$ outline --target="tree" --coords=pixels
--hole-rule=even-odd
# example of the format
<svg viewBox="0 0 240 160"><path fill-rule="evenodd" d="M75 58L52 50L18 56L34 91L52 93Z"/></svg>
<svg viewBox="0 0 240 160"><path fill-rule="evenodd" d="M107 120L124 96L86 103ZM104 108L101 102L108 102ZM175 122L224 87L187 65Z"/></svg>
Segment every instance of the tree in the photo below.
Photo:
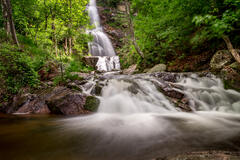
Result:
<svg viewBox="0 0 240 160"><path fill-rule="evenodd" d="M238 63L240 63L240 56L234 48L230 40L229 35L235 31L239 29L236 28L239 27L240 23L240 18L239 20L240 14L240 0L225 0L220 2L216 2L213 0L211 0L211 4L210 2L212 8L207 14L203 15L199 15L194 17L193 22L204 32L208 32L208 35L205 36L209 39L216 38L222 38L226 44L228 49Z"/></svg>
<svg viewBox="0 0 240 160"><path fill-rule="evenodd" d="M3 14L5 21L5 28L8 35L9 31L9 27L10 29L10 30L12 37L14 43L18 46L19 46L18 37L17 39L16 31L13 19L12 9L11 2L10 0L1 0L1 2L3 10Z"/></svg>
<svg viewBox="0 0 240 160"><path fill-rule="evenodd" d="M131 5L129 1L127 0L125 0L126 13L128 17L127 16L128 20L129 30L133 44L137 52L141 58L144 58L144 55L137 43L134 31L134 25L132 19L131 9Z"/></svg>

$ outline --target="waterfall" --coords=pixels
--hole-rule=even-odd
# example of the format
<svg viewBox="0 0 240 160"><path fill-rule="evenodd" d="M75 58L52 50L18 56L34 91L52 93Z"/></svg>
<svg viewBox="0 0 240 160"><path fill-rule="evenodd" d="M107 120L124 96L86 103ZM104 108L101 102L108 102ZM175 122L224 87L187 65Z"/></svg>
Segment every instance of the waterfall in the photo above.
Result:
<svg viewBox="0 0 240 160"><path fill-rule="evenodd" d="M111 75L107 74L95 83L104 84L100 98L101 103L97 113L89 116L82 116L71 118L64 120L65 129L72 133L77 134L84 131L84 135L88 135L89 141L85 143L92 153L101 153L95 155L92 159L140 160L144 160L156 158L157 156L162 157L186 152L208 150L208 147L214 146L216 148L220 146L227 148L232 145L240 134L240 93L233 90L228 90L224 89L222 81L214 76L210 77L200 77L194 74L186 76L179 76L175 82L167 82L160 78L142 74L130 76L122 75ZM192 109L192 113L183 112L170 101L169 98L157 89L156 83L165 87L167 83L172 86L176 86L176 90L185 94ZM94 81L88 82L93 83Z"/></svg>
<svg viewBox="0 0 240 160"><path fill-rule="evenodd" d="M113 47L111 42L107 35L104 32L100 24L100 19L97 8L96 4L96 0L90 0L88 8L90 20L92 25L96 28L93 29L88 31L89 34L93 36L93 42L89 42L89 49L92 56L97 56L98 58L97 69L101 71L105 71L120 70L120 67L119 58L116 54Z"/></svg>

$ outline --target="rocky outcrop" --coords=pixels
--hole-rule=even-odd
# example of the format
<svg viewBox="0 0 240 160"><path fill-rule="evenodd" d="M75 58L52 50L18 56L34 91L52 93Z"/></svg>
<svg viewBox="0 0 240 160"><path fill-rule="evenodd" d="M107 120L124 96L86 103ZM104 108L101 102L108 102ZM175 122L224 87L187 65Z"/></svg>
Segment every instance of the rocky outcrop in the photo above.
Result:
<svg viewBox="0 0 240 160"><path fill-rule="evenodd" d="M220 75L223 80L224 80L225 86L227 88L231 88L235 89L240 90L240 73L235 70L235 69L231 67L231 65L227 66L226 66L221 70Z"/></svg>
<svg viewBox="0 0 240 160"><path fill-rule="evenodd" d="M158 72L162 72L166 71L167 67L165 64L159 64L150 69L147 73L153 73Z"/></svg>
<svg viewBox="0 0 240 160"><path fill-rule="evenodd" d="M89 103L94 105L93 109L89 106L88 95L86 95L77 89L75 87L77 87L77 84L71 84L71 83L66 86L75 86L73 87L75 88L59 87L53 87L40 90L36 91L36 93L32 94L28 94L17 96L14 97L12 103L6 105L4 109L4 113L8 113L8 114L12 113L19 114L51 114L70 115L87 114L96 111L99 105L98 101L99 101L96 97L92 96L91 97L97 102L93 103ZM88 108L83 106L88 105ZM79 85L78 88L80 88Z"/></svg>
<svg viewBox="0 0 240 160"><path fill-rule="evenodd" d="M88 113L85 109L84 111L83 105L85 102L85 98L83 95L79 94L69 94L67 95L63 95L59 97L58 96L54 97L46 102L51 112L51 113L56 114L68 115L72 115Z"/></svg>
<svg viewBox="0 0 240 160"><path fill-rule="evenodd" d="M226 88L230 88L240 90L240 65L238 62L234 62L234 60L230 52L226 50L220 50L222 51L218 51L213 57L210 64L211 68L212 72L213 71L223 79ZM240 52L240 50L236 50L239 52Z"/></svg>
<svg viewBox="0 0 240 160"><path fill-rule="evenodd" d="M217 52L213 57L210 63L210 66L213 71L217 71L221 70L224 66L231 64L232 61L233 63L233 58L230 52L226 50L221 50Z"/></svg>

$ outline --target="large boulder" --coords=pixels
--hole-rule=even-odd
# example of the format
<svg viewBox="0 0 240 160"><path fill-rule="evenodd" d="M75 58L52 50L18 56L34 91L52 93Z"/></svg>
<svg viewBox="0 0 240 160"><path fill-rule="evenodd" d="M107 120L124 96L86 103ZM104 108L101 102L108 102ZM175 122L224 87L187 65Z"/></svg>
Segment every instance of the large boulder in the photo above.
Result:
<svg viewBox="0 0 240 160"><path fill-rule="evenodd" d="M166 71L167 70L167 66L164 64L159 64L157 65L156 65L147 72L148 73L162 72Z"/></svg>
<svg viewBox="0 0 240 160"><path fill-rule="evenodd" d="M220 75L223 80L224 80L225 86L226 88L230 88L240 90L240 73L236 70L231 67L231 64L230 66L226 66L221 70Z"/></svg>
<svg viewBox="0 0 240 160"><path fill-rule="evenodd" d="M84 106L86 98L82 93L79 93L75 92L68 88L62 87L57 87L59 88L55 88L50 94L49 93L47 98L46 96L46 103L48 106L51 112L51 113L56 114L70 115L74 115L87 113L89 112L85 110L83 106Z"/></svg>
<svg viewBox="0 0 240 160"><path fill-rule="evenodd" d="M51 114L70 115L87 114L96 111L99 105L100 101L96 97L92 96L90 97L82 93L82 92L75 88L77 86L70 84L66 86L68 87L54 87L38 90L33 94L27 94L16 96L13 98L12 103L7 104L2 107L0 111L4 113L8 113L9 114L13 113L18 114ZM68 86L70 85L71 87Z"/></svg>
<svg viewBox="0 0 240 160"><path fill-rule="evenodd" d="M231 54L228 50L221 50L217 52L216 53L213 57L210 63L210 66L213 71L219 71L225 66L231 64L231 63L233 60L233 58Z"/></svg>

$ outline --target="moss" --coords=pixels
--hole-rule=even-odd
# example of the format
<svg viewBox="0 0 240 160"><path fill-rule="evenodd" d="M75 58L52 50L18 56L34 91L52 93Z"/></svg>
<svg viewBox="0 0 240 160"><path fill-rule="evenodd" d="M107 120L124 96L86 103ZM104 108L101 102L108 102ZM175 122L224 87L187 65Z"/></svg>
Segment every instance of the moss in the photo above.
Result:
<svg viewBox="0 0 240 160"><path fill-rule="evenodd" d="M100 104L100 100L97 98L93 96L88 96L86 99L85 106L84 104L84 109L94 112L96 112Z"/></svg>
<svg viewBox="0 0 240 160"><path fill-rule="evenodd" d="M232 89L237 91L240 92L240 88L235 85L235 81L233 80L225 80L223 82L224 84L224 88L227 89Z"/></svg>

